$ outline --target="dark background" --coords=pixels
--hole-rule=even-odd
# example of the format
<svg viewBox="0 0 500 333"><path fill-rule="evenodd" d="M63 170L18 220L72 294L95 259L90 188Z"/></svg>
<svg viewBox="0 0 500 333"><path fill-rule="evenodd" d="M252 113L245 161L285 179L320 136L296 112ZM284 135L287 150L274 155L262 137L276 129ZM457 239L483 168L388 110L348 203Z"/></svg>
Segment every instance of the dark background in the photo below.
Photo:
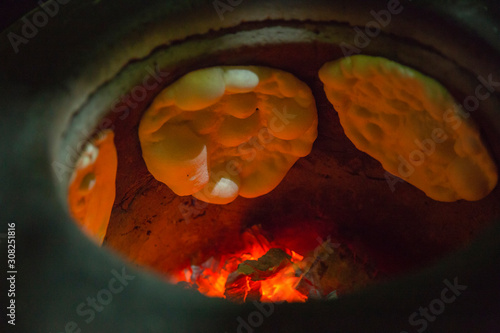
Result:
<svg viewBox="0 0 500 333"><path fill-rule="evenodd" d="M38 6L37 1L33 0L2 0L0 3L0 31L2 31L9 27L9 26L31 10ZM41 2L46 2L45 0Z"/></svg>

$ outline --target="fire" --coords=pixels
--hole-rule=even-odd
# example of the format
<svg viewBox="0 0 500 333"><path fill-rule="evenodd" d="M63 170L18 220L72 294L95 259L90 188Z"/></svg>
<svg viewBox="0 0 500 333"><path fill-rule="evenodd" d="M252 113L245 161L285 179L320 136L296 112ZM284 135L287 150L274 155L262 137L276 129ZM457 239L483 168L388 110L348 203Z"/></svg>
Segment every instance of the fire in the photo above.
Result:
<svg viewBox="0 0 500 333"><path fill-rule="evenodd" d="M270 242L258 232L258 228L254 227L242 234L243 249L236 253L224 255L216 259L212 257L199 266L190 266L177 273L171 280L175 283L187 283L201 293L207 296L225 298L238 302L243 302L249 300L257 300L263 302L305 302L309 297L296 289L302 279L307 267L303 256L289 249L284 248Z"/></svg>
<svg viewBox="0 0 500 333"><path fill-rule="evenodd" d="M305 302L309 298L295 289L302 278L295 276L296 272L292 265L281 271L282 273L273 278L262 281L261 286L261 291L262 295L261 302L276 302L280 301L295 302Z"/></svg>

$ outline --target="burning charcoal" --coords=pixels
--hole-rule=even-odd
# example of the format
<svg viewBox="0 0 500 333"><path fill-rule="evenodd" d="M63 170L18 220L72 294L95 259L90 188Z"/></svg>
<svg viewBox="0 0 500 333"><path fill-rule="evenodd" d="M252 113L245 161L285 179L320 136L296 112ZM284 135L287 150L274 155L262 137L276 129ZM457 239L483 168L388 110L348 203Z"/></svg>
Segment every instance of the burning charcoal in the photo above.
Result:
<svg viewBox="0 0 500 333"><path fill-rule="evenodd" d="M227 299L240 303L244 301L253 300L260 300L261 295L260 290L260 285L259 281L265 280L273 276L278 272L291 264L291 256L281 249L273 248L268 251L267 253L257 260L249 260L245 261L239 265L237 270L229 275L226 284L226 288L225 295Z"/></svg>
<svg viewBox="0 0 500 333"><path fill-rule="evenodd" d="M234 276L234 278L231 283L226 282L226 287L224 295L227 299L236 303L242 303L246 301L256 301L260 300L261 296L261 290L260 292L261 284L259 281L252 281L249 276L239 274Z"/></svg>
<svg viewBox="0 0 500 333"><path fill-rule="evenodd" d="M249 260L245 261L238 266L238 270L234 273L244 274L250 276L253 281L257 281L266 279L272 276L285 267L291 264L291 256L282 250L277 248L274 248L269 250L266 254L257 260Z"/></svg>
<svg viewBox="0 0 500 333"><path fill-rule="evenodd" d="M326 300L351 292L376 281L376 271L365 261L360 261L346 244L331 243L329 238L305 257L288 249L282 249L268 241L261 233L260 229L254 226L242 234L243 250L223 255L217 258L212 257L200 264L193 265L181 272L179 279L187 282L201 293L211 297L222 297L237 303L255 300L265 302L304 302L308 299L317 299Z"/></svg>

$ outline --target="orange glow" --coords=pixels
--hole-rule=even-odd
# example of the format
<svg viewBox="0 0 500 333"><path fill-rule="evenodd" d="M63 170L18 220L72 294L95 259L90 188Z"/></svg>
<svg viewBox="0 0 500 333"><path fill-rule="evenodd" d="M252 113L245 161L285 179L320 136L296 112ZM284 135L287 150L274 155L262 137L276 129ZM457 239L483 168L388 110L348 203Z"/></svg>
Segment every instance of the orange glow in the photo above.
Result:
<svg viewBox="0 0 500 333"><path fill-rule="evenodd" d="M111 214L111 212L115 197L115 182L117 167L117 153L114 144L114 133L110 130L102 131L96 139L88 143L84 151L78 161L71 179L68 191L68 201L71 214L83 231L91 238L101 245L105 236Z"/></svg>
<svg viewBox="0 0 500 333"><path fill-rule="evenodd" d="M242 235L243 250L227 255L221 255L220 259L211 258L199 266L191 266L180 271L172 278L172 283L187 282L202 294L212 297L226 298L226 284L230 275L234 277L235 271L241 285L236 290L242 294L242 298L237 300L243 301L256 299L262 302L278 302L282 301L293 302L305 302L309 296L303 294L296 289L307 266L303 256L291 250L279 246L270 242L253 228ZM267 278L252 280L251 275L238 275L238 266L248 260L257 260L266 254L271 248L278 248L289 256L283 268L271 268L277 272L270 272ZM266 275L272 269L270 268L262 273ZM257 289L259 297L255 297Z"/></svg>
<svg viewBox="0 0 500 333"><path fill-rule="evenodd" d="M262 295L261 300L263 302L277 302L281 301L294 302L305 302L308 297L299 292L295 288L300 281L301 277L296 277L294 268L291 264L274 277L261 282L261 291Z"/></svg>

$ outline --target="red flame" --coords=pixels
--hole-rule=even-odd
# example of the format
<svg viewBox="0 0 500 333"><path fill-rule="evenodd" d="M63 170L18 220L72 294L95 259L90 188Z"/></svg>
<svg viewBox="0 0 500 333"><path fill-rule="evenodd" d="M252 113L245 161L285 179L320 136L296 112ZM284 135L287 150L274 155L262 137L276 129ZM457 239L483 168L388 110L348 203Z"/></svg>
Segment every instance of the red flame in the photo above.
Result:
<svg viewBox="0 0 500 333"><path fill-rule="evenodd" d="M305 264L301 255L289 249L284 248L271 243L263 236L257 232L257 228L253 228L242 234L242 243L244 247L241 251L227 255L223 255L217 259L211 258L205 262L200 266L190 266L177 273L172 279L174 283L183 282L187 282L203 294L212 297L226 298L226 283L230 274L238 270L238 266L242 263L248 260L257 260L266 254L271 248L278 248L284 251L290 257L286 265L270 276L259 281L254 281L249 277L245 275L246 283L241 286L243 294L241 301L245 301L250 294L255 295L256 288L260 297L257 298L262 302L278 302L282 301L293 302L305 302L309 297L295 289L301 280L301 274L305 269Z"/></svg>

